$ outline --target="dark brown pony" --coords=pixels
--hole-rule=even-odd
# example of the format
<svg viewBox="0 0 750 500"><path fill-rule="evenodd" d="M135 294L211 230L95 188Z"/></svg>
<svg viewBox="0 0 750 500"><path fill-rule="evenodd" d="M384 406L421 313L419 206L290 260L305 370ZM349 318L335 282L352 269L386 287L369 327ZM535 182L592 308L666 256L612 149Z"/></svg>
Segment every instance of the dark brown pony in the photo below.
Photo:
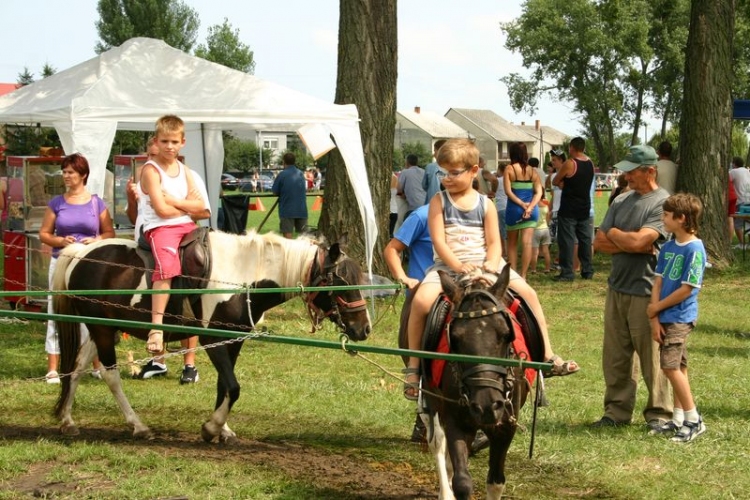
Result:
<svg viewBox="0 0 750 500"><path fill-rule="evenodd" d="M263 288L357 285L363 280L360 266L345 255L339 242L328 248L309 239L289 240L274 234L259 235L254 232L241 236L218 232L209 233L211 269L206 289L238 289L236 293L183 295L172 294L164 323L225 329L248 333L262 320L265 311L293 297L297 293L246 293L244 287ZM151 296L135 293L87 297L64 294L55 296L54 305L56 314L74 315L113 319L113 325L87 324L91 339L81 344L79 323L57 322L61 352L61 372L74 374L62 377L61 392L55 410L65 434L77 434L78 430L71 416L74 397L81 373L96 354L104 366L103 376L136 437L149 437L151 433L134 412L122 390L119 370L113 368L116 364L115 345L119 339L117 319L150 322ZM75 245L67 247L60 255L54 277L54 290L135 290L147 288L143 261L136 251L136 244L131 240L109 239L87 246ZM217 437L222 441L234 441L237 435L227 426L228 416L240 393L240 385L233 371L243 341L214 346L210 345L226 339L200 334L199 339L218 374L216 403L211 418L202 425L202 436L208 443ZM359 289L304 294L314 322L328 318L353 340L365 340L372 329L365 301ZM128 334L146 340L149 329L127 328ZM191 334L169 333L167 326L164 341L181 340Z"/></svg>
<svg viewBox="0 0 750 500"><path fill-rule="evenodd" d="M469 451L477 432L481 429L489 439L489 465L486 484L488 499L499 499L504 489L506 456L517 427L518 412L525 403L530 387L521 368L488 364L449 362L444 365L438 386L426 388L427 382L423 380L422 398L430 448L435 456L440 485L440 499L468 499L472 497L473 484L468 467ZM510 275L510 266L506 265L493 284L482 278L458 283L447 273L439 271L442 286L445 294L452 304L447 332L451 353L498 358L515 358L516 354L513 347L514 335L513 320L504 303ZM432 370L423 361L423 372L427 371L430 377ZM428 330L431 321L428 317Z"/></svg>

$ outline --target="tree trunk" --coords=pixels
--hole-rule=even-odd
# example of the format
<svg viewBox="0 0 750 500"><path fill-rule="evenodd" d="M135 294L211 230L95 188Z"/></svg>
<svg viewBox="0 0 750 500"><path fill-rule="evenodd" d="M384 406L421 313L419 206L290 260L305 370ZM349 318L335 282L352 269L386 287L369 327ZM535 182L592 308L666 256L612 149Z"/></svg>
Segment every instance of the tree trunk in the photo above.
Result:
<svg viewBox="0 0 750 500"><path fill-rule="evenodd" d="M729 247L727 224L727 171L730 160L732 105L731 87L733 78L732 53L734 28L735 0L692 0L691 16L686 58L683 109L680 122L680 166L677 189L681 191L691 192L701 198L705 207L699 235L704 242L712 264L724 267L732 257Z"/></svg>
<svg viewBox="0 0 750 500"><path fill-rule="evenodd" d="M339 36L336 104L356 104L361 121L360 125L368 179L356 179L355 182L367 182L370 188L378 225L379 235L374 252L374 272L387 275L387 268L382 257L382 250L389 239L388 230L390 186L396 113L397 53L397 0L340 0ZM364 262L365 244L363 225L357 202L340 155L335 149L326 173L325 201L319 224L320 229L329 240L334 241L344 233L349 233L349 256Z"/></svg>

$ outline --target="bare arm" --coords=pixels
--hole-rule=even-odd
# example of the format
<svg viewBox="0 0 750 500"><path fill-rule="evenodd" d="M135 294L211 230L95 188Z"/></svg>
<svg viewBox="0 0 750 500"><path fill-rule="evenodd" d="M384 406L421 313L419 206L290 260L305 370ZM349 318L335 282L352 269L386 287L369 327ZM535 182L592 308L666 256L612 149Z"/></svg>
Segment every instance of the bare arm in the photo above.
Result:
<svg viewBox="0 0 750 500"><path fill-rule="evenodd" d="M135 224L137 217L137 207L138 199L136 190L136 186L135 182L131 179L129 179L126 188L127 203L126 212L128 218L131 223Z"/></svg>
<svg viewBox="0 0 750 500"><path fill-rule="evenodd" d="M484 229L486 248L487 252L483 266L484 270L490 272L496 272L499 267L502 254L502 243L500 238L500 234L498 230L498 214L490 200L488 198L487 209L485 210Z"/></svg>
<svg viewBox="0 0 750 500"><path fill-rule="evenodd" d="M571 175L574 169L575 164L572 159L568 159L563 163L562 167L558 170L557 174L552 182L554 185L562 189L564 182L565 178Z"/></svg>
<svg viewBox="0 0 750 500"><path fill-rule="evenodd" d="M536 171L532 169L532 176L533 188L534 192L533 197L527 209L530 214L533 209L539 202L541 200L543 187L542 188L541 180Z"/></svg>
<svg viewBox="0 0 750 500"><path fill-rule="evenodd" d="M184 166L185 175L188 191L186 198L182 199L176 198L166 194L164 196L165 202L195 218L200 216L205 209L205 202L195 184L192 173L188 167Z"/></svg>
<svg viewBox="0 0 750 500"><path fill-rule="evenodd" d="M616 228L612 228L607 231L607 237L623 251L631 253L654 253L653 245L659 237L659 233L654 229L648 227L644 227L637 231L627 232Z"/></svg>
<svg viewBox="0 0 750 500"><path fill-rule="evenodd" d="M594 242L594 247L595 251L609 254L613 254L622 252L623 250L612 242L607 236L605 232L601 230L597 230L595 235Z"/></svg>
<svg viewBox="0 0 750 500"><path fill-rule="evenodd" d="M646 310L650 318L657 317L660 312L676 305L686 300L692 294L693 288L692 286L683 283L679 288L663 299L659 300L659 297L661 289L661 277L657 276L660 285L658 290L659 294L655 296L654 292L657 291L655 285L652 294L651 302Z"/></svg>
<svg viewBox="0 0 750 500"><path fill-rule="evenodd" d="M142 191L150 197L151 205L158 216L164 219L169 219L183 216L184 212L166 202L162 190L160 175L154 167L150 165L146 165L143 169L141 175L141 183Z"/></svg>
<svg viewBox="0 0 750 500"><path fill-rule="evenodd" d="M661 294L662 280L661 276L656 275L654 280L654 284L652 288L651 301L647 308L647 315L648 313L651 329L652 339L659 344L663 344L664 329L659 320L658 316L658 312L652 313L652 309L654 305L658 301Z"/></svg>
<svg viewBox="0 0 750 500"><path fill-rule="evenodd" d="M510 172L512 171L515 176L515 172L513 166L509 165L506 169L505 174L503 177L504 186L506 195L509 201L511 201L515 204L524 208L525 209L527 205L524 201L517 197L513 192L511 188Z"/></svg>
<svg viewBox="0 0 750 500"><path fill-rule="evenodd" d="M419 280L408 277L403 268L401 257L402 252L406 249L406 246L400 241L393 237L386 246L383 252L384 258L393 278L399 282L405 284L411 291L419 284Z"/></svg>

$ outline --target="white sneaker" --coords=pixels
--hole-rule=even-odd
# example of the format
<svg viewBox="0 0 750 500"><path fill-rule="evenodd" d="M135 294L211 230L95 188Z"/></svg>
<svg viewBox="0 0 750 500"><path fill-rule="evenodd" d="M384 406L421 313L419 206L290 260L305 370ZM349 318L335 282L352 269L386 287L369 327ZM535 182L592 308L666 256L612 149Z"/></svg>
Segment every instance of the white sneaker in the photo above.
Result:
<svg viewBox="0 0 750 500"><path fill-rule="evenodd" d="M50 370L46 375L46 383L49 384L60 384L60 380L58 372L55 370Z"/></svg>

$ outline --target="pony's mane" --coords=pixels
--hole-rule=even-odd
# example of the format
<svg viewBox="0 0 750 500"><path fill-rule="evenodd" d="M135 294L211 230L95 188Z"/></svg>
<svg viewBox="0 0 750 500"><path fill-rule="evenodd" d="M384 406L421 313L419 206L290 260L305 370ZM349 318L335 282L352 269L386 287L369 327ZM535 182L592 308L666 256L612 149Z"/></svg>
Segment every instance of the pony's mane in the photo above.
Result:
<svg viewBox="0 0 750 500"><path fill-rule="evenodd" d="M230 240L238 247L237 256L255 254L255 269L251 269L254 282L263 279L272 279L279 282L279 287L294 287L305 283L311 265L319 248L319 242L305 237L300 237L293 240L274 233L258 234L254 229L242 236L216 231L212 232L213 238L211 245L230 246ZM263 265L269 255L273 261L280 263L280 273L272 274Z"/></svg>

